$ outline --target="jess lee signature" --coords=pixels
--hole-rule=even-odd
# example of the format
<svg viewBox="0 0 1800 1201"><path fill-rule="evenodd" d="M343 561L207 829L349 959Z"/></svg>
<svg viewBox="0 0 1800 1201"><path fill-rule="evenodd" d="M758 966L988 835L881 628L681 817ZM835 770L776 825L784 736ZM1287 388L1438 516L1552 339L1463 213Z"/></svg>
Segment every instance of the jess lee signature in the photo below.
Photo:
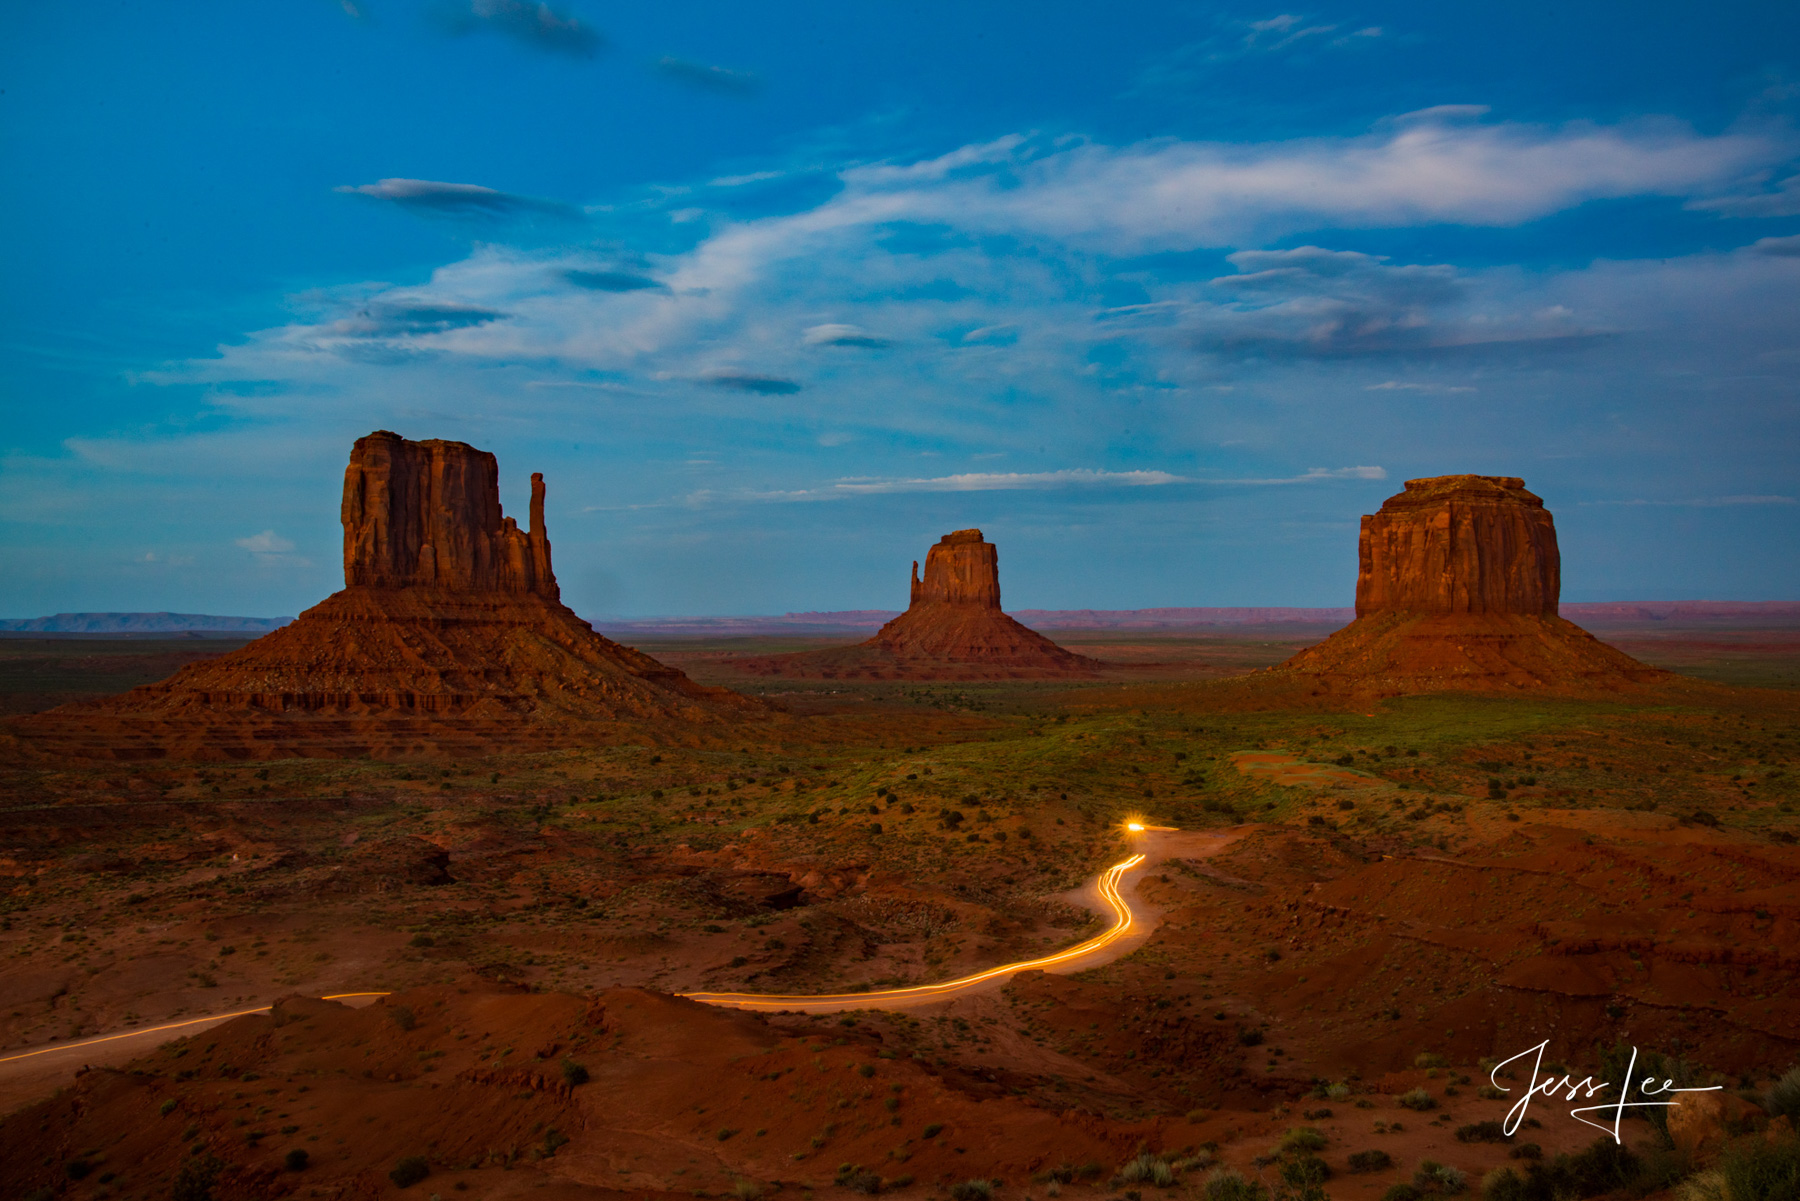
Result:
<svg viewBox="0 0 1800 1201"><path fill-rule="evenodd" d="M1568 1113L1577 1120L1611 1134L1617 1144L1622 1145L1619 1128L1627 1109L1672 1107L1681 1103L1677 1100L1630 1100L1634 1089L1642 1097L1666 1097L1678 1093L1720 1090L1720 1085L1697 1088L1675 1088L1671 1080L1665 1079L1658 1083L1654 1075L1645 1076L1641 1081L1634 1081L1638 1052L1634 1045L1617 1100L1598 1105L1573 1108ZM1513 1091L1499 1082L1498 1073L1509 1064L1529 1056L1534 1056L1530 1083L1524 1094L1508 1113L1503 1129L1507 1136L1513 1135L1523 1121L1533 1096L1564 1092L1564 1100L1590 1099L1611 1085L1607 1081L1595 1082L1591 1075L1576 1083L1571 1075L1540 1077L1542 1058L1548 1044L1546 1040L1536 1046L1497 1064L1490 1074L1490 1083L1501 1092ZM1610 1125L1581 1116L1588 1113L1609 1113L1613 1116Z"/></svg>

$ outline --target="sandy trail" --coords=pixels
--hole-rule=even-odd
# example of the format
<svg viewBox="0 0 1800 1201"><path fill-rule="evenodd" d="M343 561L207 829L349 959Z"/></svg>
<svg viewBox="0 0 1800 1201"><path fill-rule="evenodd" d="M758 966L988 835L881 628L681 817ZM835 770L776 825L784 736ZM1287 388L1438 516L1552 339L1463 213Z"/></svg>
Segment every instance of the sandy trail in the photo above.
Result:
<svg viewBox="0 0 1800 1201"><path fill-rule="evenodd" d="M239 1016L268 1012L271 1007L265 1005L109 1034L67 1043L50 1043L0 1056L0 1115L46 1095L65 1084L71 1076L88 1067L112 1067L128 1062L165 1040L197 1034ZM329 995L321 999L336 1000L355 1007L371 1003L385 992L362 992Z"/></svg>
<svg viewBox="0 0 1800 1201"><path fill-rule="evenodd" d="M680 995L703 1003L752 1010L784 1010L826 1013L859 1008L904 1008L940 1004L962 997L998 991L1018 973L1032 969L1071 974L1117 960L1143 944L1161 923L1162 912L1135 898L1136 885L1146 871L1171 858L1203 859L1217 854L1250 830L1248 825L1221 830L1185 831L1153 827L1131 833L1133 855L1110 867L1065 899L1114 919L1108 931L1075 946L1040 958L1001 965L958 979L918 987L831 995L773 995L701 992ZM0 1056L0 1115L50 1093L83 1068L121 1066L167 1039L195 1034L239 1016L267 1012L267 1005L108 1034L75 1042L46 1044ZM373 992L327 996L352 1005L368 1004L385 993Z"/></svg>
<svg viewBox="0 0 1800 1201"><path fill-rule="evenodd" d="M1248 825L1222 830L1185 831L1164 827L1145 827L1130 834L1134 854L1107 869L1067 899L1113 918L1112 928L1097 936L1051 955L1005 964L952 980L911 987L838 994L791 995L703 992L679 994L702 1003L749 1010L782 1010L824 1013L867 1008L895 1009L940 1004L961 997L998 990L1020 972L1038 970L1067 975L1118 960L1144 943L1162 921L1162 912L1132 897L1144 871L1172 858L1203 859L1217 854L1250 830Z"/></svg>

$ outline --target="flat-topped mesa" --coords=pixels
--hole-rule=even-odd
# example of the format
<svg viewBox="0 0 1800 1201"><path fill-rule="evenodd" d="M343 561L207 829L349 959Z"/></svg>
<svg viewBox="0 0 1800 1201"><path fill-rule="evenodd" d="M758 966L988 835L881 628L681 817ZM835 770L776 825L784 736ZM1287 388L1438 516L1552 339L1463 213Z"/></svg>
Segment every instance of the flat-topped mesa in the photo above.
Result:
<svg viewBox="0 0 1800 1201"><path fill-rule="evenodd" d="M341 513L344 530L344 571L346 587L400 588L423 587L459 592L489 592L559 598L543 516L544 485L541 473L533 473L529 532L519 530L515 519L501 515L496 456L461 442L440 440L410 441L386 430L356 440L346 472Z"/></svg>
<svg viewBox="0 0 1800 1201"><path fill-rule="evenodd" d="M928 550L923 581L919 575L919 564L913 561L910 607L934 604L960 605L997 610L1001 608L997 547L984 541L980 529L967 529L946 534Z"/></svg>
<svg viewBox="0 0 1800 1201"><path fill-rule="evenodd" d="M1429 614L1471 613L1556 615L1560 590L1560 559L1552 515L1519 478L1464 474L1407 480L1404 492L1388 499L1377 514L1362 517L1355 610L1359 617L1386 612Z"/></svg>
<svg viewBox="0 0 1800 1201"><path fill-rule="evenodd" d="M1488 691L1549 690L1573 695L1608 693L1666 680L1666 674L1638 662L1559 616L1560 560L1552 515L1519 478L1462 474L1413 480L1361 523L1355 621L1320 644L1301 651L1276 670L1275 681L1303 679L1314 697L1335 693L1401 695L1444 690Z"/></svg>

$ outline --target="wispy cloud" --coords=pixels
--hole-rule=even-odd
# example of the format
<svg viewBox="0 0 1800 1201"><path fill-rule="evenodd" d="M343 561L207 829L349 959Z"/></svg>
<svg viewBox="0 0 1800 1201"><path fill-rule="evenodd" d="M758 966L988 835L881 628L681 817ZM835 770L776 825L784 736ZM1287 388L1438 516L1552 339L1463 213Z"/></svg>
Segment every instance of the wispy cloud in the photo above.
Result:
<svg viewBox="0 0 1800 1201"><path fill-rule="evenodd" d="M1384 467L1377 466L1356 466L1336 469L1312 468L1299 475L1283 477L1225 479L1208 480L1203 482L1225 485L1245 485L1268 486L1301 484L1340 480L1383 480L1389 477Z"/></svg>
<svg viewBox="0 0 1800 1201"><path fill-rule="evenodd" d="M1587 501L1580 503L1595 506L1616 506L1637 507L1641 506L1710 508L1719 507L1778 505L1793 505L1800 502L1797 498L1783 495L1732 495L1706 498L1676 499L1655 499L1641 498Z"/></svg>
<svg viewBox="0 0 1800 1201"><path fill-rule="evenodd" d="M1027 473L965 473L941 477L879 480L845 480L831 486L842 494L876 494L926 492L966 492L1047 489L1074 487L1150 487L1190 482L1184 477L1161 471L1112 471L1089 469L1067 469L1058 471Z"/></svg>
<svg viewBox="0 0 1800 1201"><path fill-rule="evenodd" d="M801 391L802 385L797 381L779 377L730 371L715 371L701 377L701 382L714 387L763 395L789 395Z"/></svg>
<svg viewBox="0 0 1800 1201"><path fill-rule="evenodd" d="M1786 236L1761 238L1750 246L1751 251L1758 254L1777 257L1800 257L1800 235L1790 235Z"/></svg>
<svg viewBox="0 0 1800 1201"><path fill-rule="evenodd" d="M1375 227L1443 222L1500 226L1518 224L1588 200L1635 195L1691 196L1709 193L1746 170L1785 155L1789 144L1777 135L1745 132L1706 137L1676 123L1647 121L1613 126L1573 123L1558 127L1473 122L1440 111L1412 115L1361 137L1234 145L1197 142L1155 142L1117 148L1090 144L1050 150L1013 138L904 166L865 167L844 173L849 192L835 207L840 216L945 221L964 228L1002 227L1045 234L1126 253L1224 244L1319 226Z"/></svg>
<svg viewBox="0 0 1800 1201"><path fill-rule="evenodd" d="M1800 215L1800 174L1782 179L1772 190L1741 192L1689 201L1688 208L1715 212L1727 217L1752 218L1767 218Z"/></svg>
<svg viewBox="0 0 1800 1201"><path fill-rule="evenodd" d="M481 325L507 317L506 313L476 305L422 298L414 300L391 296L366 306L357 312L320 327L328 335L353 338L391 338L434 334Z"/></svg>
<svg viewBox="0 0 1800 1201"><path fill-rule="evenodd" d="M720 94L742 97L756 94L762 87L762 80L755 73L668 56L655 60L652 68L664 78L694 89Z"/></svg>
<svg viewBox="0 0 1800 1201"><path fill-rule="evenodd" d="M544 216L567 220L582 220L585 216L581 209L563 202L514 194L479 185L403 178L385 178L373 184L338 186L335 191L393 203L402 208L421 214L465 218L503 219L530 216Z"/></svg>
<svg viewBox="0 0 1800 1201"><path fill-rule="evenodd" d="M277 557L289 555L296 549L295 543L271 530L265 530L257 534L247 537L235 539L234 544L259 558Z"/></svg>
<svg viewBox="0 0 1800 1201"><path fill-rule="evenodd" d="M838 323L828 323L810 327L803 332L803 342L810 346L834 346L873 349L885 348L893 344L891 340L871 334L854 324Z"/></svg>
<svg viewBox="0 0 1800 1201"><path fill-rule="evenodd" d="M547 3L535 3L530 0L468 0L440 9L440 17L450 31L459 34L482 30L501 33L535 49L590 59L604 47L605 39L599 32L577 18L558 11Z"/></svg>
<svg viewBox="0 0 1800 1201"><path fill-rule="evenodd" d="M563 278L575 286L594 291L618 293L645 290L667 290L666 285L650 277L625 271L604 270L569 269L561 273Z"/></svg>
<svg viewBox="0 0 1800 1201"><path fill-rule="evenodd" d="M1506 315L1470 312L1468 288L1451 266L1391 264L1382 256L1307 246L1282 251L1242 251L1226 256L1240 273L1209 280L1205 288L1146 305L1134 305L1106 311L1101 319L1112 327L1166 332L1194 349L1210 355L1318 358L1384 355L1559 338L1593 332L1573 319L1574 313L1546 306L1534 312ZM1372 390L1440 390L1434 385L1393 382L1373 385Z"/></svg>
<svg viewBox="0 0 1800 1201"><path fill-rule="evenodd" d="M1415 391L1423 393L1444 394L1473 393L1479 390L1473 386L1463 385L1448 385L1411 381L1386 380L1382 382L1365 386L1364 391Z"/></svg>
<svg viewBox="0 0 1800 1201"><path fill-rule="evenodd" d="M1266 478L1222 479L1185 476L1159 470L1111 470L1079 468L1039 472L973 472L934 477L892 478L853 477L811 488L725 492L702 490L687 495L685 503L695 505L735 502L763 503L816 502L895 494L1079 490L1155 488L1176 485L1207 486L1280 486L1351 479L1376 480L1388 478L1383 467L1356 467L1332 469L1315 468L1294 476Z"/></svg>

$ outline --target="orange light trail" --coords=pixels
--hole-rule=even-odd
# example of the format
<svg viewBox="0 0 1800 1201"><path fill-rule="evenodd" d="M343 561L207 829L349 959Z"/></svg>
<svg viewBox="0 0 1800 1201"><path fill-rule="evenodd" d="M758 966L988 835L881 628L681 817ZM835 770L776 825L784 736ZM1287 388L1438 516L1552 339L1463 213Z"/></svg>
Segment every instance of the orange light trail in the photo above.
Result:
<svg viewBox="0 0 1800 1201"><path fill-rule="evenodd" d="M7 1063L40 1055L88 1047L121 1039L133 1038L210 1022L221 1022L235 1017L268 1012L273 1005L171 1023L68 1043L50 1046L2 1057L0 1063ZM384 991L335 994L318 998L322 1000L336 1000L371 996L378 997L392 994Z"/></svg>
<svg viewBox="0 0 1800 1201"><path fill-rule="evenodd" d="M778 1008L825 1003L866 1004L887 1001L928 999L1023 971L1053 967L1105 948L1133 931L1136 917L1118 889L1123 875L1143 863L1146 856L1140 853L1110 867L1098 880L1099 895L1115 914L1115 923L1108 931L1060 952L1032 960L1010 963L957 979L912 987L840 994L784 995L697 992L678 995L704 1003L749 1009Z"/></svg>

